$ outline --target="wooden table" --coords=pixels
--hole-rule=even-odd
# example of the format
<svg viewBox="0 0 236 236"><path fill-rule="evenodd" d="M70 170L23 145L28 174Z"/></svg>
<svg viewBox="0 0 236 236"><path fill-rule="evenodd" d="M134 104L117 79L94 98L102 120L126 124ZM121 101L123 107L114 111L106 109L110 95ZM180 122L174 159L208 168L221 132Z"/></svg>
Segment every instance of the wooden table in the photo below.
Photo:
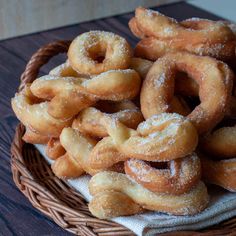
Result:
<svg viewBox="0 0 236 236"><path fill-rule="evenodd" d="M130 32L127 26L128 20L132 17L132 13L79 24L71 26L53 30L2 41L0 43L0 109L0 148L1 152L0 169L0 235L6 236L17 235L27 236L46 235L71 235L59 227L49 219L37 211L16 187L13 181L10 166L10 147L14 132L15 127L18 121L12 111L10 101L16 91L19 84L19 78L27 62L33 53L41 46L55 40L72 39L76 36L86 31L93 30L105 30L117 33L126 38L134 46L137 40ZM185 3L178 3L155 8L163 13L180 20L194 16L216 20L218 17L199 9ZM65 56L61 55L49 62L41 71L42 74L47 73L52 68L61 63L65 60Z"/></svg>

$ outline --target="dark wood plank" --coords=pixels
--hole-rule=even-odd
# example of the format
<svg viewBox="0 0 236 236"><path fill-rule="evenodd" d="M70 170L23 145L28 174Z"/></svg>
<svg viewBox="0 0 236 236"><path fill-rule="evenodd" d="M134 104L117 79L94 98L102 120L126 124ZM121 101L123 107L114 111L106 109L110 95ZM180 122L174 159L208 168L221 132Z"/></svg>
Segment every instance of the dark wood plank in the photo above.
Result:
<svg viewBox="0 0 236 236"><path fill-rule="evenodd" d="M132 17L133 13L122 15L89 22L30 35L2 41L0 43L0 95L0 153L1 157L0 166L0 235L6 236L15 235L20 235L24 236L33 235L55 235L59 236L66 235L70 235L36 210L31 205L15 186L13 182L10 167L10 157L9 150L15 127L18 122L13 113L10 106L10 99L14 94L19 84L19 78L24 69L24 67L32 54L41 46L55 40L64 39L71 39L83 32L95 29L111 31L119 34L127 38L133 46L138 41L130 32L127 26L128 20ZM216 16L208 13L185 3L179 3L160 7L156 9L167 15L174 17L179 20L194 16L212 19L220 19ZM46 73L51 68L61 63L65 60L65 56L61 55L51 61L43 69L41 73Z"/></svg>

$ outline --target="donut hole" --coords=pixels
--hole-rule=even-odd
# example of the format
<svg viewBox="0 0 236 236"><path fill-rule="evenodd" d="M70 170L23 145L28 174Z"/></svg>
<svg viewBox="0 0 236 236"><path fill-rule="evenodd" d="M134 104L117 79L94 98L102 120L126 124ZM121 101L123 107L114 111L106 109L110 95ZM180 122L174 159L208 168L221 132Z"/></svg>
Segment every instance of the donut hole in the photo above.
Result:
<svg viewBox="0 0 236 236"><path fill-rule="evenodd" d="M134 104L130 102L126 101L120 102L115 102L103 100L102 100L98 102L95 107L101 111L101 112L109 114L115 113L123 110L130 109L134 109L136 108Z"/></svg>
<svg viewBox="0 0 236 236"><path fill-rule="evenodd" d="M226 118L216 125L212 130L212 132L213 132L218 129L220 128L227 127L232 127L236 125L236 118L234 117L228 117Z"/></svg>
<svg viewBox="0 0 236 236"><path fill-rule="evenodd" d="M165 169L169 169L168 162L149 162L145 161L145 163L149 165L151 167L157 169L163 169L164 170Z"/></svg>
<svg viewBox="0 0 236 236"><path fill-rule="evenodd" d="M176 71L175 78L175 90L174 92L175 96L179 97L180 99L179 98L180 103L184 103L181 105L185 106L186 103L189 108L190 110L190 114L195 108L197 106L201 103L198 95L199 87L197 83L197 82L190 77L186 72L182 71Z"/></svg>
<svg viewBox="0 0 236 236"><path fill-rule="evenodd" d="M99 63L103 63L106 57L107 51L107 47L103 44L105 43L98 43L98 44L91 46L88 50L89 57L96 63L101 64Z"/></svg>

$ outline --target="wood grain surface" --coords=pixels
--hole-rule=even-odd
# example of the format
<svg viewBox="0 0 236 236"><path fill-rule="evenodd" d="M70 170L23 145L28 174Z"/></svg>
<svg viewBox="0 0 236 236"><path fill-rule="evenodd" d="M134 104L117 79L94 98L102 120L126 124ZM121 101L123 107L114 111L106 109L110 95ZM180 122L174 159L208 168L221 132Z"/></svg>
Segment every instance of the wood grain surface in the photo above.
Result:
<svg viewBox="0 0 236 236"><path fill-rule="evenodd" d="M137 40L130 32L127 26L128 20L132 17L132 13L79 24L54 30L39 33L4 41L0 41L0 158L0 235L5 236L18 235L22 236L55 235L59 236L66 235L70 235L55 224L46 217L38 212L27 200L14 184L12 178L10 166L10 147L15 127L18 121L12 111L10 101L16 91L19 84L19 78L27 62L33 53L41 46L55 40L66 39L72 39L79 34L89 30L105 30L120 34L126 38L134 46ZM191 17L199 17L213 19L219 19L218 17L199 9L185 3L178 3L155 8L163 13L179 20ZM61 63L65 60L65 56L61 55L51 60L47 65L42 68L41 74L47 73L52 68Z"/></svg>

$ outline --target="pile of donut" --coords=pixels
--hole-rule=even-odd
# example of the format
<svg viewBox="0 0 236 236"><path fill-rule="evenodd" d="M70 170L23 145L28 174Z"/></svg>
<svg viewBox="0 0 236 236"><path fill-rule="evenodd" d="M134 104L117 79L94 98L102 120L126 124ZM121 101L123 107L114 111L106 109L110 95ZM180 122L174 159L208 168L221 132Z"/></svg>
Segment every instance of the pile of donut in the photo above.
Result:
<svg viewBox="0 0 236 236"><path fill-rule="evenodd" d="M89 185L90 192L93 197L89 205L90 212L98 218L107 219L118 216L132 215L150 210L176 215L195 215L207 207L209 199L205 182L220 186L232 192L236 192L236 127L234 123L236 114L235 66L236 62L236 41L235 26L226 22L214 21L194 18L179 22L157 12L140 7L135 10L135 15L129 22L130 29L140 40L133 50L125 39L111 32L93 31L81 34L72 41L68 51L68 60L45 75L26 85L12 100L12 107L16 115L26 128L23 141L34 144L46 144L46 153L53 161L52 170L57 177L65 179L76 178L86 173L92 176Z"/></svg>

